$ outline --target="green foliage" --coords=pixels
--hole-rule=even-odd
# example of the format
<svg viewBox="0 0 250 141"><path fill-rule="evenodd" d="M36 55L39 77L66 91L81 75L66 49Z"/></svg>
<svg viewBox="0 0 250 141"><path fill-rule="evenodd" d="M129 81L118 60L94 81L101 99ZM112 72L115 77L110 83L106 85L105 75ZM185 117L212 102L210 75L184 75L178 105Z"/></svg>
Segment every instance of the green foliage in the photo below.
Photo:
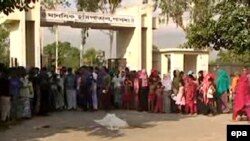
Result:
<svg viewBox="0 0 250 141"><path fill-rule="evenodd" d="M244 54L245 51L249 51L250 49L250 1L228 0L223 0L216 4L213 9L210 16L207 16L205 21L194 23L188 28L187 33L188 45L195 48L199 48L208 47L212 48L216 50L220 50L222 48L232 50L235 52Z"/></svg>
<svg viewBox="0 0 250 141"><path fill-rule="evenodd" d="M250 51L242 52L244 53L239 54L236 52L232 50L224 51L221 50L218 55L218 60L217 58L216 62L228 64L237 64L250 65Z"/></svg>
<svg viewBox="0 0 250 141"><path fill-rule="evenodd" d="M20 11L27 10L32 9L30 8L33 8L28 5L33 2L34 3L39 0L0 0L0 13L2 12L7 15L8 15L13 12L14 12L15 9L19 9Z"/></svg>
<svg viewBox="0 0 250 141"><path fill-rule="evenodd" d="M69 2L66 0L41 0L41 7L44 9L53 10L51 9L56 9L58 5L59 6L68 7L70 6L70 2ZM48 28L51 33L55 33L56 32L56 28L54 27L48 27Z"/></svg>
<svg viewBox="0 0 250 141"><path fill-rule="evenodd" d="M8 29L3 26L5 25L0 25L0 63L4 63L4 64L8 65L9 60L9 56L8 49L9 46L7 40L8 42L9 31L7 30Z"/></svg>
<svg viewBox="0 0 250 141"><path fill-rule="evenodd" d="M184 27L183 16L185 12L189 12L191 17L192 21L196 23L197 22L203 21L205 16L210 14L210 8L213 4L215 0L154 0L155 2L155 8L161 8L162 12L162 16L167 19L168 22L169 18L170 18L174 19L172 20L185 31L186 29L185 25Z"/></svg>
<svg viewBox="0 0 250 141"><path fill-rule="evenodd" d="M66 0L41 0L41 5L46 9L56 9L57 6L69 7L70 5L70 3Z"/></svg>
<svg viewBox="0 0 250 141"><path fill-rule="evenodd" d="M109 5L109 9L104 9L105 1L101 0L76 0L77 4L77 7L78 11L95 12L99 11L99 10L103 12L106 10L108 10L111 14L115 13L115 10L119 7L122 0L108 0ZM86 27L81 30L81 35L82 43L83 47L86 43L86 40L89 35L88 30L90 29ZM114 36L113 38L114 33L112 32L110 32L110 40L113 41ZM111 49L112 51L112 46Z"/></svg>
<svg viewBox="0 0 250 141"><path fill-rule="evenodd" d="M82 11L93 12L97 12L98 9L99 11L101 4L100 6L100 2L103 0L75 0L77 1L77 5L78 11Z"/></svg>
<svg viewBox="0 0 250 141"><path fill-rule="evenodd" d="M93 48L91 48L87 50L86 51L84 54L83 58L84 60L84 64L91 66L100 66L102 63L99 57L98 56L99 54L97 50Z"/></svg>
<svg viewBox="0 0 250 141"><path fill-rule="evenodd" d="M100 7L100 1L102 0L76 0L76 3L78 11L96 12ZM83 28L81 31L81 39L82 41L81 40L83 47L86 43L86 40L89 35L88 30L90 28L85 27L87 28Z"/></svg>
<svg viewBox="0 0 250 141"><path fill-rule="evenodd" d="M110 13L114 13L117 8L118 7L119 7L122 0L106 0L108 1L102 0L76 0L77 2L77 6L79 11L93 12L97 12L99 10L103 11L104 7L105 4L109 3L109 9Z"/></svg>
<svg viewBox="0 0 250 141"><path fill-rule="evenodd" d="M58 65L61 66L66 66L74 68L78 68L79 66L80 56L80 52L78 48L74 47L73 48L69 42L59 42L58 47ZM44 54L49 57L49 62L53 64L55 63L56 47L56 43L52 43L44 47Z"/></svg>
<svg viewBox="0 0 250 141"><path fill-rule="evenodd" d="M122 1L123 0L109 0L110 8L110 12L111 14L115 13L116 10L120 5Z"/></svg>

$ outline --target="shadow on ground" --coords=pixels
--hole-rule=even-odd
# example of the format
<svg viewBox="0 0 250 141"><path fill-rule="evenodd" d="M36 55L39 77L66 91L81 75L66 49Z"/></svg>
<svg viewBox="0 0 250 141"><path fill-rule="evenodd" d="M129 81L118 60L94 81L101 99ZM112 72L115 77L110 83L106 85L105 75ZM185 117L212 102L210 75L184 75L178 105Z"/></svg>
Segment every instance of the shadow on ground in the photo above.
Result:
<svg viewBox="0 0 250 141"><path fill-rule="evenodd" d="M52 136L57 134L66 133L74 131L78 131L83 132L89 136L98 136L104 138L108 138L113 139L119 137L126 136L120 131L112 131L105 128L101 126L94 122L94 120L98 120L103 118L108 112L101 111L97 112L64 112L53 113L49 116L45 117L36 117L31 120L24 121L20 124L14 125L8 129L4 130L0 130L0 141L37 141L42 138ZM137 128L142 130L148 128L156 126L157 122L170 121L177 121L183 118L187 118L187 116L180 115L176 114L158 114L142 112L130 111L117 111L112 111L108 113L114 113L118 117L128 122L129 126L128 130Z"/></svg>

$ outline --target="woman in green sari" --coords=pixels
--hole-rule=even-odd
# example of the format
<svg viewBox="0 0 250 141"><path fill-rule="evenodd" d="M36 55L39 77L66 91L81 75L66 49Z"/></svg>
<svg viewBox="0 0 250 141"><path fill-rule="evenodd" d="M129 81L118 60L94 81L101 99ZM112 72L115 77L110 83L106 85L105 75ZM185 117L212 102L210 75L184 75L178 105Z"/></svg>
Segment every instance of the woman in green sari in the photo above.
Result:
<svg viewBox="0 0 250 141"><path fill-rule="evenodd" d="M226 113L230 112L230 110L228 102L228 94L230 87L230 78L228 74L225 70L219 70L217 77L216 86L216 95L218 102L218 112L222 113Z"/></svg>

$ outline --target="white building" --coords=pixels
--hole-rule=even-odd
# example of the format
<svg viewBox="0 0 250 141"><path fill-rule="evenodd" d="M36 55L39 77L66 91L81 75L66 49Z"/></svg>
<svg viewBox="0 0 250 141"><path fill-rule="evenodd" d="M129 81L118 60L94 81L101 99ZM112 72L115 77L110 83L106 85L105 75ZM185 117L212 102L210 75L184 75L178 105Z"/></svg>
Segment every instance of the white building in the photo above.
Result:
<svg viewBox="0 0 250 141"><path fill-rule="evenodd" d="M153 55L153 68L160 70L161 74L165 74L170 73L172 77L173 75L173 71L176 70L185 71L183 72L188 73L188 71L193 71L194 74L198 74L199 70L208 71L209 59L209 51L205 50L186 49L178 48L167 48L158 50L157 48L154 48Z"/></svg>

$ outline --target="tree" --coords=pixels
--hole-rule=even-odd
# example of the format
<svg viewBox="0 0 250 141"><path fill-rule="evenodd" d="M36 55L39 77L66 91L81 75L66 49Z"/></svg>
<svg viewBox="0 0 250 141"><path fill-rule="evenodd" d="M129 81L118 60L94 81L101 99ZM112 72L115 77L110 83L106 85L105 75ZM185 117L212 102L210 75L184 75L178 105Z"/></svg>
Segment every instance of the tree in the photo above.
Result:
<svg viewBox="0 0 250 141"><path fill-rule="evenodd" d="M98 8L99 10L101 0L76 0L77 10L80 11L93 12L97 12ZM84 27L83 29L82 27L81 34L81 43L83 48L86 43L86 40L89 35L88 31L89 29L88 27Z"/></svg>
<svg viewBox="0 0 250 141"><path fill-rule="evenodd" d="M250 65L250 51L249 51L239 54L236 52L232 50L225 51L221 50L218 55L218 60L217 58L216 62L230 64L237 64Z"/></svg>
<svg viewBox="0 0 250 141"><path fill-rule="evenodd" d="M250 51L250 1L242 0L222 0L214 6L210 16L207 16L205 20L201 22L192 24L189 28L187 32L188 46L196 48L209 48L217 50L223 49L233 50L233 52L242 53L244 54L245 51Z"/></svg>
<svg viewBox="0 0 250 141"><path fill-rule="evenodd" d="M73 48L69 42L59 42L58 46L58 65L61 66L65 66L74 68L78 68L79 66L79 61L80 61L79 57L80 53L78 48L74 47ZM52 43L44 47L44 53L47 57L48 55L49 61L52 65L53 64L55 63L56 47L56 43Z"/></svg>
<svg viewBox="0 0 250 141"><path fill-rule="evenodd" d="M45 9L56 9L57 6L62 6L66 7L70 6L70 3L66 0L41 0L41 6Z"/></svg>
<svg viewBox="0 0 250 141"><path fill-rule="evenodd" d="M155 2L155 9L160 8L162 11L161 16L163 17L163 21L167 21L168 23L169 18L172 18L175 23L185 31L186 31L186 27L183 20L183 16L185 12L188 12L190 16L191 20L191 23L196 23L204 20L207 14L208 16L209 14L212 6L216 0L154 0Z"/></svg>
<svg viewBox="0 0 250 141"><path fill-rule="evenodd" d="M105 4L104 2L104 4L108 5L108 8L104 8L105 11L110 14L114 14L115 13L117 8L120 6L121 2L121 0L107 0ZM108 34L109 35L110 43L110 51L109 49L110 59L112 56L113 48L113 44L115 32L116 31L110 30Z"/></svg>
<svg viewBox="0 0 250 141"><path fill-rule="evenodd" d="M51 10L51 9L55 10L56 9L60 6L66 7L70 6L70 3L68 1L64 0L42 0L41 3L43 9L47 9ZM57 71L58 65L58 50L59 34L59 28L57 24L56 26L47 28L51 31L49 32L51 32L55 34L56 44L56 49L55 53L56 55L55 60L56 58L55 66Z"/></svg>
<svg viewBox="0 0 250 141"><path fill-rule="evenodd" d="M102 62L101 61L99 57L98 59L98 51L96 49L92 48L89 49L85 51L87 52L85 52L83 57L84 61L84 64L91 66L100 66Z"/></svg>
<svg viewBox="0 0 250 141"><path fill-rule="evenodd" d="M95 12L101 11L103 13L114 14L116 9L120 6L121 0L77 0L77 3L78 11ZM86 40L89 34L88 33L88 28L83 28L81 33L82 37L82 45L84 46L86 42ZM110 39L110 55L112 55L113 45L114 35L114 31L110 31L108 34L108 35ZM104 7L107 6L109 7Z"/></svg>
<svg viewBox="0 0 250 141"><path fill-rule="evenodd" d="M37 2L39 0L0 0L0 13L2 12L7 15L11 14L10 13L14 12L15 9L17 9L21 11L26 10L26 11L30 9L31 9L33 8L29 6L31 5L29 4Z"/></svg>
<svg viewBox="0 0 250 141"><path fill-rule="evenodd" d="M2 63L8 65L9 63L9 46L8 42L9 32L7 28L3 25L0 25L0 63Z"/></svg>

